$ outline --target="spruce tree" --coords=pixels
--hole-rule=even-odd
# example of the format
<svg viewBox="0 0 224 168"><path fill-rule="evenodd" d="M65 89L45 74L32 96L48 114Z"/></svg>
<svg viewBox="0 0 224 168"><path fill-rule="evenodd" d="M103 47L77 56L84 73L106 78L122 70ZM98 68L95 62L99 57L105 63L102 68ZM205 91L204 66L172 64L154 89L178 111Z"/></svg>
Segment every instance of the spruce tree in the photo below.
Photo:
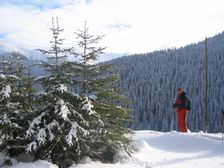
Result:
<svg viewBox="0 0 224 168"><path fill-rule="evenodd" d="M31 116L35 111L35 105L36 107L35 98L35 91L36 91L33 85L34 83L34 77L32 77L32 73L31 72L30 67L25 67L24 63L23 62L27 60L28 60L22 53L18 52L14 52L10 55L13 57L14 63L14 74L20 79L16 84L17 92L19 96L17 101L21 101L20 102L25 110L31 118Z"/></svg>
<svg viewBox="0 0 224 168"><path fill-rule="evenodd" d="M70 72L68 64L65 63L66 53L61 47L63 41L60 37L62 30L59 26L57 18L55 24L52 18L52 26L51 30L53 34L53 40L49 43L53 44L50 50L39 50L43 53L48 55L48 62L43 62L42 65L48 73L48 76L39 77L35 80L41 83L43 91L38 96L38 111L35 116L30 125L30 127L27 131L27 137L31 138L32 142L27 146L27 151L33 153L36 160L40 159L44 159L54 163L62 167L68 167L73 163L78 161L88 154L89 148L87 141L89 140L89 122L90 118L98 117L92 108L92 104L86 97L82 97L69 90L74 83L74 81Z"/></svg>
<svg viewBox="0 0 224 168"><path fill-rule="evenodd" d="M103 52L105 48L97 46L99 42L103 36L98 36L96 37L90 34L85 22L84 30L78 30L74 33L77 35L79 49L77 50L82 52L75 52L74 49L72 53L75 57L79 57L79 61L74 63L73 69L75 74L74 77L79 85L78 86L79 93L84 96L88 98L93 104L93 108L97 113L101 120L103 124L98 126L97 122L91 124L92 130L90 133L91 141L89 141L89 145L94 153L90 157L103 160L104 161L112 161L114 154L120 150L124 150L129 153L129 154L135 150L134 146L131 139L128 137L133 133L131 130L124 127L125 123L130 119L129 114L129 110L117 105L125 103L125 99L120 93L116 91L115 86L118 76L113 70L112 66L106 63L102 64L96 64L95 60L96 61Z"/></svg>
<svg viewBox="0 0 224 168"><path fill-rule="evenodd" d="M16 157L21 153L25 152L26 146L28 141L25 137L25 131L28 127L30 114L27 112L31 109L26 105L25 97L27 96L24 95L25 91L23 87L23 72L24 72L22 68L23 66L20 61L20 58L16 58L13 56L23 56L19 53L11 53L7 60L3 55L3 59L1 63L1 68L2 70L0 76L0 85L1 89L0 96L0 136L2 141L0 145L0 151L4 153L6 157L5 161L7 164L11 164L10 159L12 157ZM20 68L22 69L17 69L16 71L16 67ZM12 59L9 57L13 57Z"/></svg>

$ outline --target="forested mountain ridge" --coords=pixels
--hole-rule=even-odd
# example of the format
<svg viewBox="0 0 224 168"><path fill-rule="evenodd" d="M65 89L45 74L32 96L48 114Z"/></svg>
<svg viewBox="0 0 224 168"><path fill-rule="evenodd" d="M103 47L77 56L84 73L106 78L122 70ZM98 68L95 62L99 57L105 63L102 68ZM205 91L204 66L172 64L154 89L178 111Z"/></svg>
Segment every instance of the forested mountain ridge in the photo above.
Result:
<svg viewBox="0 0 224 168"><path fill-rule="evenodd" d="M163 131L169 131L171 128L171 123L172 117L176 115L172 107L176 94L176 89L179 87L183 87L191 101L191 109L188 118L189 127L191 131L195 131L204 130L205 119L205 42L203 41L196 44L192 44L187 46L176 49L170 49L152 52L153 53L138 54L119 58L111 61L120 75L120 81L117 87L124 89L126 95L132 102L129 107L133 110L133 121L128 125L132 128L138 130L143 129L149 129ZM224 65L224 33L222 33L208 39L208 79L209 77L208 98L208 122L209 126L208 131L213 132L221 132L221 112L224 108ZM177 125L175 125L175 129L177 129Z"/></svg>
<svg viewBox="0 0 224 168"><path fill-rule="evenodd" d="M133 121L127 125L135 130L148 129L163 131L169 131L171 128L171 119L176 115L172 107L176 94L176 90L178 87L182 87L186 90L187 94L191 101L191 111L188 117L189 128L194 131L204 130L205 119L205 42L203 41L196 44L192 44L184 47L157 51L150 53L132 55L119 58L110 61L114 66L120 76L120 80L118 84L119 88L124 89L126 95L132 102L128 107L133 110ZM209 95L208 99L209 105L208 104L209 132L221 132L221 112L224 108L224 90L223 86L224 80L224 33L221 33L211 38L208 38L208 54L209 86L208 91ZM44 69L33 66L31 70L34 76L45 75ZM39 64L40 60L25 60L24 62L26 67L30 66L34 64ZM7 55L3 51L0 56ZM177 129L177 125L175 125L175 129ZM176 123L177 123L176 118L174 118Z"/></svg>

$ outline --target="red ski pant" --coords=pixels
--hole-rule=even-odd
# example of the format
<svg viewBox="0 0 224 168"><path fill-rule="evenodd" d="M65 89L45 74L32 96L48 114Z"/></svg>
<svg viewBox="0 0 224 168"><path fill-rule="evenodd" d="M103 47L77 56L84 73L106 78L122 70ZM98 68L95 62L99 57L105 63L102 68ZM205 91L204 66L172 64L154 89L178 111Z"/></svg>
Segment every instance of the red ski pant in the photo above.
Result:
<svg viewBox="0 0 224 168"><path fill-rule="evenodd" d="M187 132L188 129L187 124L187 119L188 111L185 109L179 109L178 111L177 109L178 117L178 124L180 132Z"/></svg>

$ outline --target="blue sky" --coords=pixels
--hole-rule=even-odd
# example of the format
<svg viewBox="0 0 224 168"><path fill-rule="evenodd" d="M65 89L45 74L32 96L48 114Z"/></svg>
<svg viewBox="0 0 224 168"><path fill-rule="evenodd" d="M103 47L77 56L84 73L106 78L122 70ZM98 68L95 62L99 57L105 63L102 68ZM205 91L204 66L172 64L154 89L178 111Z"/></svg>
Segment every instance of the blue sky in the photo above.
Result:
<svg viewBox="0 0 224 168"><path fill-rule="evenodd" d="M0 3L0 5L9 5L22 6L26 6L31 5L29 6L34 6L42 10L49 9L61 8L62 7L65 5L69 5L68 4L76 1L78 0L68 1L64 1L64 2L60 0L1 0ZM89 2L89 0L86 0L86 2Z"/></svg>
<svg viewBox="0 0 224 168"><path fill-rule="evenodd" d="M20 7L25 6L32 6L37 8L41 10L46 10L51 9L62 8L64 6L71 4L79 3L81 1L79 0L1 0L0 3L1 7L3 5L12 5ZM87 4L91 2L93 0L80 0Z"/></svg>
<svg viewBox="0 0 224 168"><path fill-rule="evenodd" d="M7 34L5 33L0 33L0 39L4 39Z"/></svg>
<svg viewBox="0 0 224 168"><path fill-rule="evenodd" d="M0 3L0 5L4 5L9 4L18 6L31 5L35 6L39 8L43 8L45 6L51 8L60 7L60 3L57 1L52 1L46 0L48 1L34 0L1 0Z"/></svg>
<svg viewBox="0 0 224 168"><path fill-rule="evenodd" d="M223 8L224 4L224 0L0 0L0 44L9 48L18 49L22 47L28 49L32 49L44 47L48 47L51 36L49 29L52 17L58 17L60 25L66 30L62 35L66 39L64 43L66 47L75 44L74 31L83 27L85 20L90 28L90 33L97 35L105 35L100 45L107 47L106 52L119 53L137 53L150 52L156 50L183 46L192 43L200 41L219 33L224 30L224 12Z"/></svg>

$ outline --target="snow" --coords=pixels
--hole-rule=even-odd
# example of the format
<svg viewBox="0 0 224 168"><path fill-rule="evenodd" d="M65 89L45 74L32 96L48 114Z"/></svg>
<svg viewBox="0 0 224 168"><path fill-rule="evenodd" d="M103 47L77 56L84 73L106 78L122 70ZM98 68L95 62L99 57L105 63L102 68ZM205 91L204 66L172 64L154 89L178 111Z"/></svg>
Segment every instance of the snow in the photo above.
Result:
<svg viewBox="0 0 224 168"><path fill-rule="evenodd" d="M2 124L7 124L11 127L17 128L21 129L21 127L16 123L11 122L10 118L9 117L5 112L2 118L1 116L0 122L4 123Z"/></svg>
<svg viewBox="0 0 224 168"><path fill-rule="evenodd" d="M71 166L70 168L124 168L122 167L131 168L184 168L188 167L193 168L203 168L207 167L216 168L224 168L224 145L221 140L222 136L221 134L190 133L179 133L174 131L165 133L164 132L148 131L137 131L134 139L136 143L139 148L139 152L134 153L131 158L126 155L121 155L115 158L116 163L112 164L105 164L97 162L91 162L89 161L85 164L80 164Z"/></svg>
<svg viewBox="0 0 224 168"><path fill-rule="evenodd" d="M3 117L2 123L3 122L5 124L11 124L11 122L9 118L6 113L5 113Z"/></svg>
<svg viewBox="0 0 224 168"><path fill-rule="evenodd" d="M34 152L37 148L37 143L34 141L32 142L29 144L28 143L28 147L26 149L27 152L32 152L34 149Z"/></svg>
<svg viewBox="0 0 224 168"><path fill-rule="evenodd" d="M9 78L13 78L19 80L21 79L17 76L15 75L8 75Z"/></svg>
<svg viewBox="0 0 224 168"><path fill-rule="evenodd" d="M82 133L84 137L88 135L89 135L89 131L88 131L82 127L76 122L73 122L69 121L71 125L71 128L67 136L66 135L66 140L67 142L70 146L73 145L73 138L75 141L79 141L78 140L77 132L79 131L82 132Z"/></svg>
<svg viewBox="0 0 224 168"><path fill-rule="evenodd" d="M30 127L29 128L26 132L26 136L28 137L32 135L35 131L34 130L35 125L39 125L41 122L42 117L46 115L46 112L43 112L42 114L37 117L30 123Z"/></svg>
<svg viewBox="0 0 224 168"><path fill-rule="evenodd" d="M38 161L31 163L19 163L10 167L11 168L58 168L58 166L50 163L46 161L38 160L40 161ZM5 167L4 167L2 168L7 168Z"/></svg>
<svg viewBox="0 0 224 168"><path fill-rule="evenodd" d="M60 106L59 112L59 116L60 114L64 120L68 120L68 114L70 114L71 113L67 106L67 104L63 101L65 100L59 99L56 104Z"/></svg>
<svg viewBox="0 0 224 168"><path fill-rule="evenodd" d="M36 131L34 130L35 126L40 124L41 122L42 116L43 118L46 114L46 112L43 112L42 114L37 117L30 123L30 127L29 128L26 132L26 137L31 137ZM42 141L40 142L43 143L45 142L46 133L45 130L43 130L41 129L38 133L38 140ZM30 151L36 150L37 146L37 143L34 141L33 141L29 144L28 145L26 149L27 152L32 152Z"/></svg>
<svg viewBox="0 0 224 168"><path fill-rule="evenodd" d="M55 120L52 121L54 122L49 123L47 127L49 135L49 140L52 141L55 137L55 136L52 132L51 130L55 127L58 127L59 125L59 123Z"/></svg>
<svg viewBox="0 0 224 168"><path fill-rule="evenodd" d="M10 85L6 85L5 88L4 86L1 93L3 94L2 97L7 98L9 98L11 93L11 86Z"/></svg>
<svg viewBox="0 0 224 168"><path fill-rule="evenodd" d="M67 92L68 89L67 88L64 84L59 84L59 86L57 88L58 91L62 93L65 92Z"/></svg>
<svg viewBox="0 0 224 168"><path fill-rule="evenodd" d="M87 111L89 115L93 115L97 113L93 110L91 109L93 109L93 105L90 99L86 96L85 98L84 96L84 101L82 103L83 105L82 110L86 110Z"/></svg>
<svg viewBox="0 0 224 168"><path fill-rule="evenodd" d="M37 140L40 144L44 144L46 142L46 138L47 136L46 132L44 128L41 128L38 133L37 136Z"/></svg>
<svg viewBox="0 0 224 168"><path fill-rule="evenodd" d="M222 133L213 134L209 134L201 132L195 133L179 133L175 131L169 132L145 131L137 131L133 138L135 142L139 148L139 151L135 153L130 157L126 154L121 152L114 157L115 163L111 164L106 164L98 162L91 161L91 159L87 158L78 164L77 165L73 165L69 168L124 168L122 167L131 168L187 168L185 167L194 168L224 168L224 143L222 143ZM56 168L56 166L47 162L43 161L39 161L32 163L20 163L12 167L15 168L25 167L37 168Z"/></svg>
<svg viewBox="0 0 224 168"><path fill-rule="evenodd" d="M47 92L43 91L39 91L35 94L38 96L43 95L47 95Z"/></svg>
<svg viewBox="0 0 224 168"><path fill-rule="evenodd" d="M5 75L1 73L0 74L0 78L4 79L5 77Z"/></svg>
<svg viewBox="0 0 224 168"><path fill-rule="evenodd" d="M41 80L42 80L49 77L49 75L44 75L46 76L39 76L34 79L35 82Z"/></svg>
<svg viewBox="0 0 224 168"><path fill-rule="evenodd" d="M71 122L71 126L72 125L68 135L66 136L66 140L67 142L70 146L73 145L73 141L72 143L73 138L77 140L77 130L78 124L75 122Z"/></svg>

